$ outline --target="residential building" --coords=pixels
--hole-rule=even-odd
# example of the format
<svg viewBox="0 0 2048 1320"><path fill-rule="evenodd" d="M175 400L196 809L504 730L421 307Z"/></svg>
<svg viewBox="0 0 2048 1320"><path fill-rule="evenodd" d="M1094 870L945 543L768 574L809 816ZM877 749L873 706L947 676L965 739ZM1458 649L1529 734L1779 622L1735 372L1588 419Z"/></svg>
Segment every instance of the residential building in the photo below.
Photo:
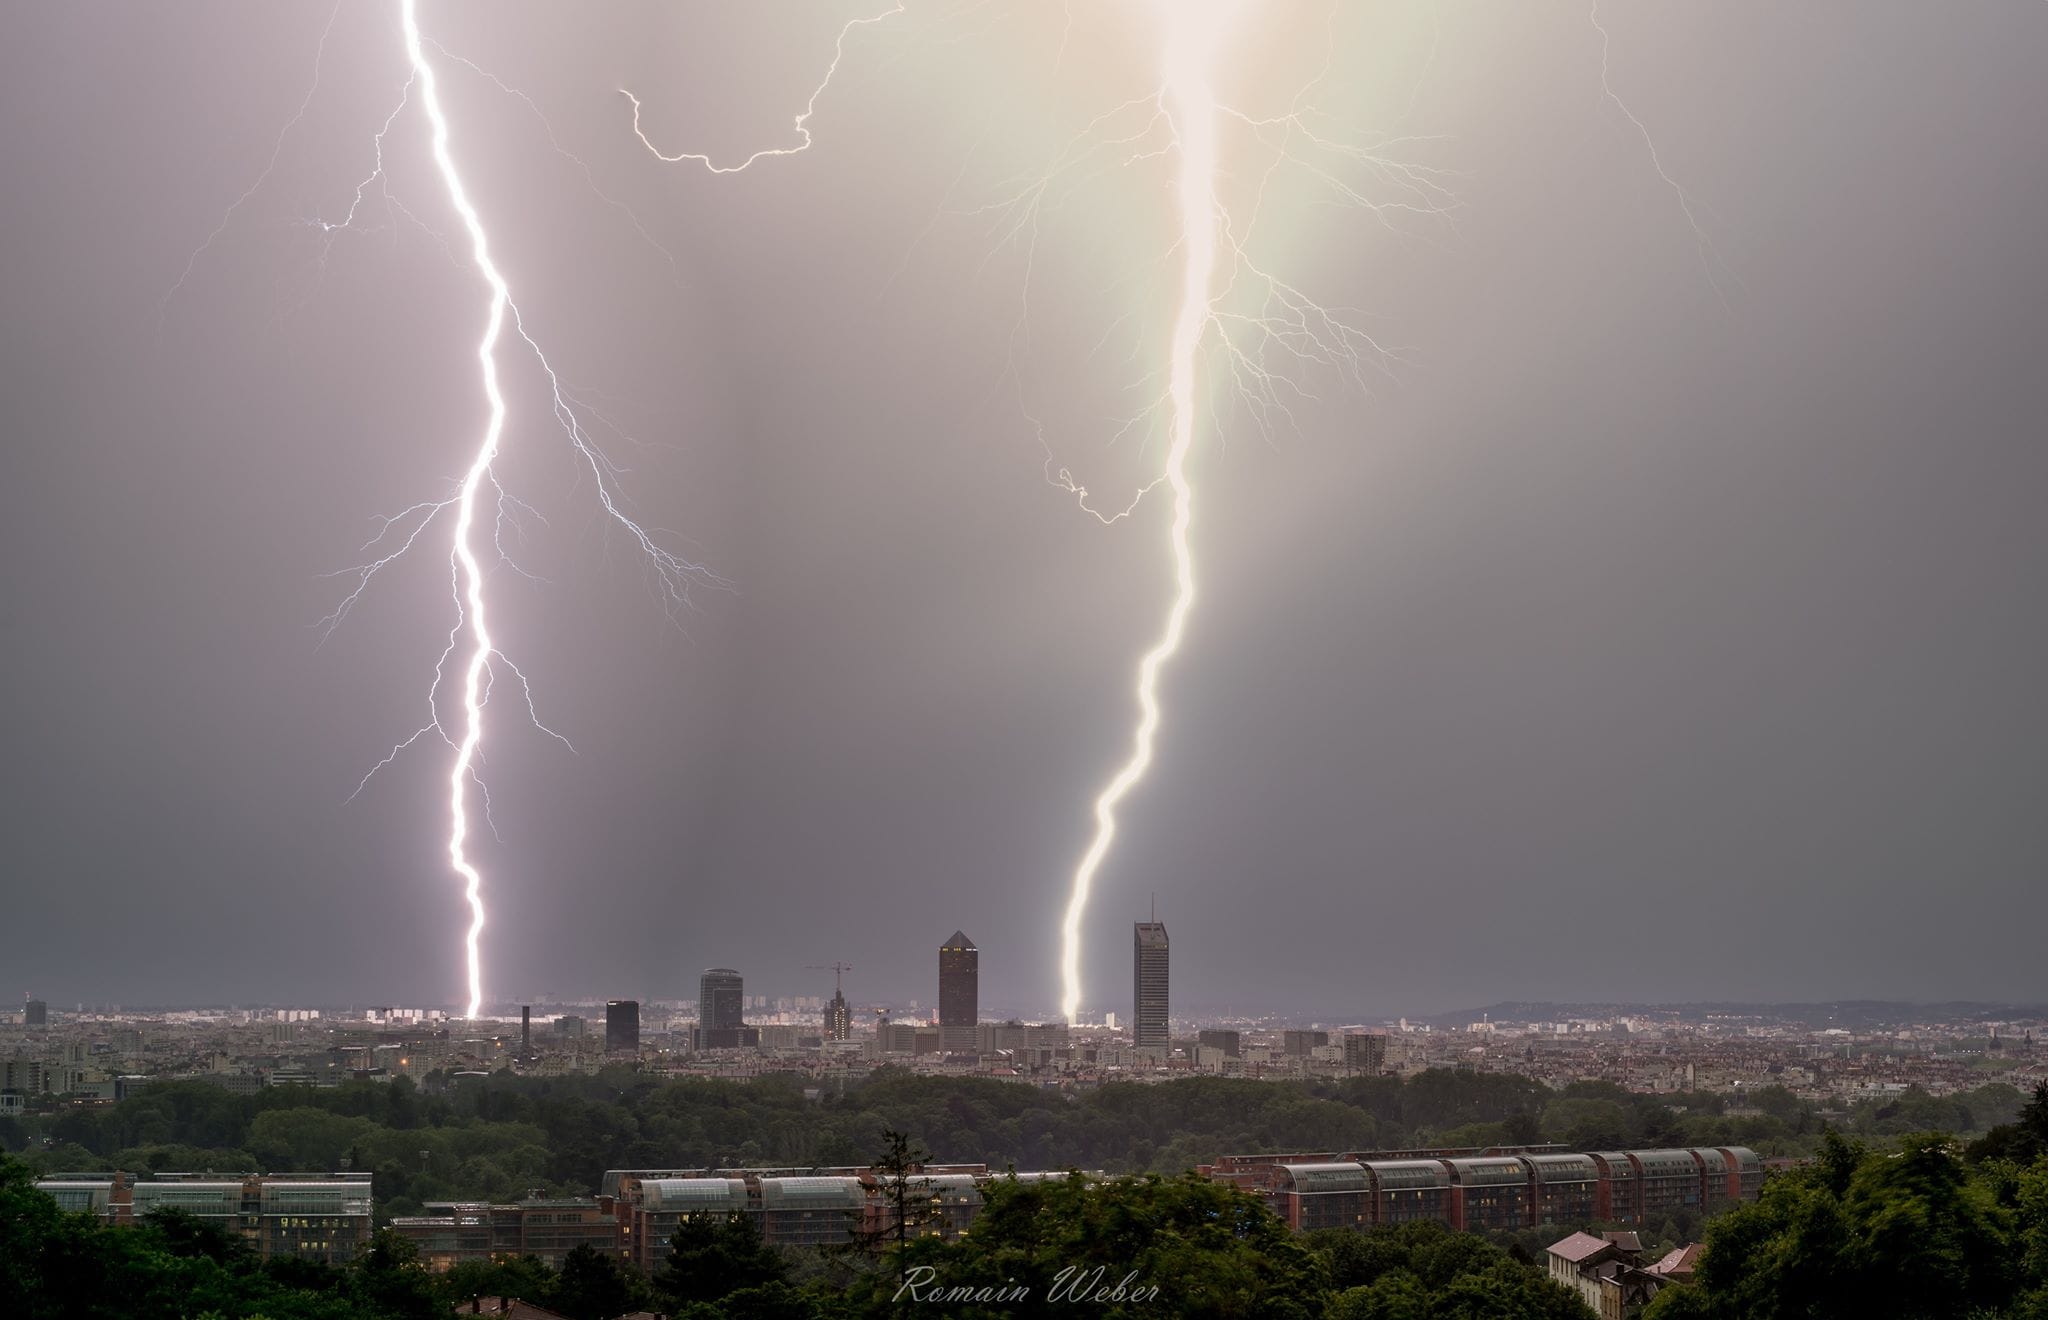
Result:
<svg viewBox="0 0 2048 1320"><path fill-rule="evenodd" d="M1347 1033L1344 1039L1344 1059L1346 1068L1354 1074L1371 1076L1379 1074L1385 1070L1387 1041L1386 1035L1375 1033Z"/></svg>

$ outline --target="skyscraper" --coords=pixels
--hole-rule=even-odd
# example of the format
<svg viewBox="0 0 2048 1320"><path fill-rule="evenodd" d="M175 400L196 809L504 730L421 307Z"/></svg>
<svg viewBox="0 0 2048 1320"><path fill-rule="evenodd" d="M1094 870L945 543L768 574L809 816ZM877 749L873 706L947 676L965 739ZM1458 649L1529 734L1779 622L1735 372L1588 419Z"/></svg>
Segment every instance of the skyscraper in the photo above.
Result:
<svg viewBox="0 0 2048 1320"><path fill-rule="evenodd" d="M974 1053L977 1048L978 996L978 949L963 932L957 931L941 947L939 965L939 1013L942 1048L949 1053Z"/></svg>
<svg viewBox="0 0 2048 1320"><path fill-rule="evenodd" d="M699 1049L732 1048L754 1043L744 1025L744 982L740 973L730 968L710 968L700 975L700 997L697 1045Z"/></svg>
<svg viewBox="0 0 2048 1320"><path fill-rule="evenodd" d="M29 1028L41 1028L47 1026L47 1001L30 999L25 1002L23 1025Z"/></svg>
<svg viewBox="0 0 2048 1320"><path fill-rule="evenodd" d="M1171 1042L1168 1024L1169 986L1168 970L1169 946L1167 932L1162 922L1134 922L1134 987L1133 1042L1137 1048L1169 1049Z"/></svg>
<svg viewBox="0 0 2048 1320"><path fill-rule="evenodd" d="M851 1035L851 1019L850 1008L841 991L835 989L835 994L828 1005L825 1020L825 1035L828 1040L841 1041L849 1040Z"/></svg>
<svg viewBox="0 0 2048 1320"><path fill-rule="evenodd" d="M638 1055L639 1050L639 1002L634 1000L611 1000L606 1004L606 1053Z"/></svg>

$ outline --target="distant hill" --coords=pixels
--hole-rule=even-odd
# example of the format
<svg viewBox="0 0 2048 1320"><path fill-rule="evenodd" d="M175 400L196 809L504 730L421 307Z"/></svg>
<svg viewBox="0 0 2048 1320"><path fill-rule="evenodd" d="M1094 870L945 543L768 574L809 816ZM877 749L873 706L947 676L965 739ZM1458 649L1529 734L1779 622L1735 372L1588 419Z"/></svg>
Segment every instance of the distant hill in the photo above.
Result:
<svg viewBox="0 0 2048 1320"><path fill-rule="evenodd" d="M1873 1000L1842 1000L1812 1003L1748 1003L1725 1001L1649 1004L1613 1002L1564 1003L1509 1001L1472 1009L1412 1019L1441 1027L1463 1026L1487 1018L1496 1021L1564 1020L1623 1016L1665 1018L1683 1023L1735 1018L1766 1024L1801 1025L1817 1030L1832 1027L1855 1031L1876 1030L1920 1024L1990 1022L2048 1017L2048 1006L1972 1001L1925 1003Z"/></svg>

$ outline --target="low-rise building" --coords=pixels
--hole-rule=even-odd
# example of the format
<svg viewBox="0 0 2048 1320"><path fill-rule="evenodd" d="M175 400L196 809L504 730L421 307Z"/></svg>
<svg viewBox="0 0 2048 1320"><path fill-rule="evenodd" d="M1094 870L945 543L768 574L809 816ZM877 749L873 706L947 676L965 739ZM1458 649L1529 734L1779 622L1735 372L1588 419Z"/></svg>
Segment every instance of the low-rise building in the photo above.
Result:
<svg viewBox="0 0 2048 1320"><path fill-rule="evenodd" d="M135 1180L125 1173L54 1175L36 1183L69 1211L92 1213L112 1224L130 1224L156 1210L178 1210L227 1230L246 1240L264 1258L298 1258L336 1264L348 1261L370 1238L372 1222L371 1176L367 1171L329 1174L215 1175L157 1174Z"/></svg>

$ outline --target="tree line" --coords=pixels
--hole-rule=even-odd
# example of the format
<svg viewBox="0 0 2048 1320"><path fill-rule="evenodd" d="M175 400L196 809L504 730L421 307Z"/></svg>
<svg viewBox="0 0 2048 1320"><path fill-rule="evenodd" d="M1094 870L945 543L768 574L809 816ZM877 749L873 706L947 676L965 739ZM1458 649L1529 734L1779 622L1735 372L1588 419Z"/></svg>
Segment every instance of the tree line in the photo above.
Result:
<svg viewBox="0 0 2048 1320"><path fill-rule="evenodd" d="M763 1243L750 1217L696 1217L678 1227L667 1262L650 1277L583 1246L556 1271L532 1257L459 1266L446 1274L428 1274L410 1245L384 1229L345 1267L259 1258L239 1237L173 1211L120 1227L60 1211L19 1161L0 1155L0 1296L19 1320L122 1320L139 1315L208 1320L455 1320L475 1297L518 1297L576 1320L610 1320L639 1309L683 1320L858 1320L927 1312L956 1316L1259 1317L1263 1320L1589 1320L1591 1312L1532 1265L1495 1245L1427 1223L1365 1233L1294 1234L1256 1196L1193 1175L994 1182L973 1234L950 1242L926 1236L833 1248L775 1248Z"/></svg>
<svg viewBox="0 0 2048 1320"><path fill-rule="evenodd" d="M887 1069L811 1099L801 1077L771 1076L746 1081L652 1078L618 1067L590 1076L539 1078L512 1075L352 1082L332 1089L281 1087L237 1095L202 1081L160 1082L116 1104L15 1120L0 1136L36 1170L222 1171L372 1170L381 1214L415 1214L427 1200L515 1199L531 1190L587 1195L608 1167L858 1167L869 1160L877 1131L901 1129L945 1161L1031 1169L1177 1173L1225 1154L1553 1142L1578 1150L1741 1144L1771 1155L1815 1150L1823 1125L1817 1108L1780 1087L1763 1088L1735 1115L1719 1095L1638 1095L1606 1082L1578 1082L1554 1091L1526 1077L1448 1069L1332 1082L1284 1082L1202 1077L1065 1092L982 1078L924 1077ZM1911 1093L1853 1109L1844 1125L1851 1133L1876 1137L1914 1130L1984 1131L2017 1113L2022 1095L1996 1083L1955 1098Z"/></svg>

